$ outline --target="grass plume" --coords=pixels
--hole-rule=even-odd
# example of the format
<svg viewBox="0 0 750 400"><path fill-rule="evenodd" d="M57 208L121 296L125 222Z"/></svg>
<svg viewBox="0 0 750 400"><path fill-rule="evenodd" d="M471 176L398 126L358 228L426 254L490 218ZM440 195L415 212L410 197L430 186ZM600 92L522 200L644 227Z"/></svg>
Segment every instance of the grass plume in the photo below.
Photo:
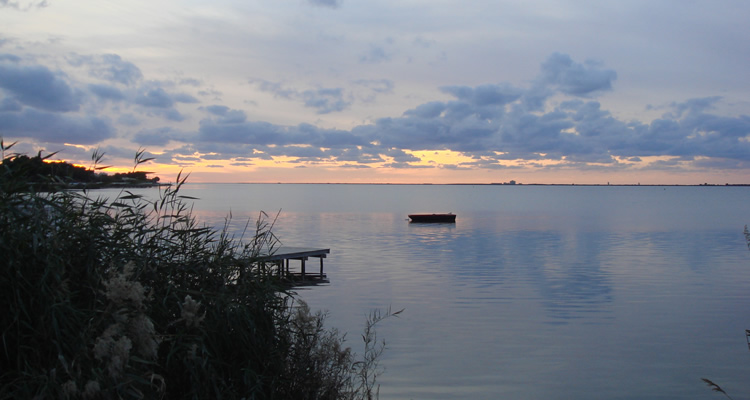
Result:
<svg viewBox="0 0 750 400"><path fill-rule="evenodd" d="M397 313L378 313L365 324L365 352L359 356L345 345L345 336L325 326L325 313L313 313L271 273L262 256L261 247L274 247L278 240L271 230L275 220L263 212L238 241L227 229L215 230L194 219L188 199L179 192L188 177L180 174L174 184L159 189L158 199L150 201L126 189L112 199L93 197L94 191L35 192L24 180L25 176L4 165L0 169L0 300L6 309L0 315L0 398L119 399L290 399L369 399L377 397L377 361L382 352L373 327L381 320ZM140 149L135 159L136 166L147 160ZM4 157L13 144L0 143ZM98 165L103 154L96 152L92 160Z"/></svg>

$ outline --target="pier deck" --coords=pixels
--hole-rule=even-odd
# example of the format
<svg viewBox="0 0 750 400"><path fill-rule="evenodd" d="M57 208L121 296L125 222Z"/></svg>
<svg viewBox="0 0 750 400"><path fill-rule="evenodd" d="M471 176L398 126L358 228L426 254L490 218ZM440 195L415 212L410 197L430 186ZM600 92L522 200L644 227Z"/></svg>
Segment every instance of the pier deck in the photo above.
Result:
<svg viewBox="0 0 750 400"><path fill-rule="evenodd" d="M288 278L295 280L305 280L326 281L326 276L324 273L324 268L323 259L330 253L330 249L324 249L300 247L281 246L265 257L266 260L277 264L279 269L279 274L281 277ZM319 259L319 270L314 273L308 273L306 270L306 261L311 257ZM301 263L300 272L294 272L290 270L290 260L299 260Z"/></svg>

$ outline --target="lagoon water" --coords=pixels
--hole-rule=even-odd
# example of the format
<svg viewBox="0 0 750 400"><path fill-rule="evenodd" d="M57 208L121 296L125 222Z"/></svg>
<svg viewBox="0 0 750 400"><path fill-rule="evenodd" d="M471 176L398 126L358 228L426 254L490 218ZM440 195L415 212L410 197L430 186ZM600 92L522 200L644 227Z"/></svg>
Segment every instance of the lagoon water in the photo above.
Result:
<svg viewBox="0 0 750 400"><path fill-rule="evenodd" d="M273 229L284 245L331 248L324 266L331 283L297 291L312 309L329 310L328 325L348 333L348 345L361 352L360 332L370 309L406 309L400 317L383 320L376 332L388 345L380 363L386 370L379 378L381 399L705 399L718 397L700 379L709 377L736 399L750 395L750 355L744 329L750 329L750 256L742 230L750 221L750 187L455 185L354 185L186 184L182 193L200 198L193 203L197 216L211 225L220 226L231 211L233 229L240 231L249 218L253 223L261 210L279 216ZM459 215L455 224L409 224L407 214L417 212L452 212Z"/></svg>

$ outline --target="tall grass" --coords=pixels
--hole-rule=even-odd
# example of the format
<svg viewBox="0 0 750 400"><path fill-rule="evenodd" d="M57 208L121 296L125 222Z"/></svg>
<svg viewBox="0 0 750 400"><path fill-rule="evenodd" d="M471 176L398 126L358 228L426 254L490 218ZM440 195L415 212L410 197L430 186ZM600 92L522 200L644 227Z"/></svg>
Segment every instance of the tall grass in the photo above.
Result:
<svg viewBox="0 0 750 400"><path fill-rule="evenodd" d="M216 230L200 224L191 214L189 199L179 193L187 178L179 175L174 185L161 189L157 201L148 201L126 190L114 199L97 198L93 192L71 192L35 193L22 174L4 166L0 171L0 302L5 306L0 318L0 398L42 399L138 399L142 398L185 399L369 399L377 396L377 360L385 345L374 337L374 327L380 320L399 313L388 311L371 316L366 323L362 357L345 346L345 336L324 326L325 313L313 313L279 282L261 256L261 249L274 247L278 242L271 230L273 223L262 213L248 237L236 240L226 229ZM17 156L6 152L11 146L1 145L3 158ZM140 151L135 160L136 167L144 160Z"/></svg>

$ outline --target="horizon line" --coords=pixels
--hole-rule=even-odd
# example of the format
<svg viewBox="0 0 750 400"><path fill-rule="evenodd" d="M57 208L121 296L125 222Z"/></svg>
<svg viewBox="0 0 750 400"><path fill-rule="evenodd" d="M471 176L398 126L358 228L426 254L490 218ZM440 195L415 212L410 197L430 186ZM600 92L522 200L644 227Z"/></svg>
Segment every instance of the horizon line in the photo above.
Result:
<svg viewBox="0 0 750 400"><path fill-rule="evenodd" d="M282 185L286 184L307 185L403 185L426 186L430 185L435 186L448 186L452 185L457 186L660 186L677 187L682 186L686 187L699 186L724 187L743 187L750 186L750 183L733 183L715 184L711 183L691 184L676 184L622 183L618 184L604 183L463 183L459 182L451 183L401 183L397 182L393 183L385 182L186 182L186 184L254 184Z"/></svg>

